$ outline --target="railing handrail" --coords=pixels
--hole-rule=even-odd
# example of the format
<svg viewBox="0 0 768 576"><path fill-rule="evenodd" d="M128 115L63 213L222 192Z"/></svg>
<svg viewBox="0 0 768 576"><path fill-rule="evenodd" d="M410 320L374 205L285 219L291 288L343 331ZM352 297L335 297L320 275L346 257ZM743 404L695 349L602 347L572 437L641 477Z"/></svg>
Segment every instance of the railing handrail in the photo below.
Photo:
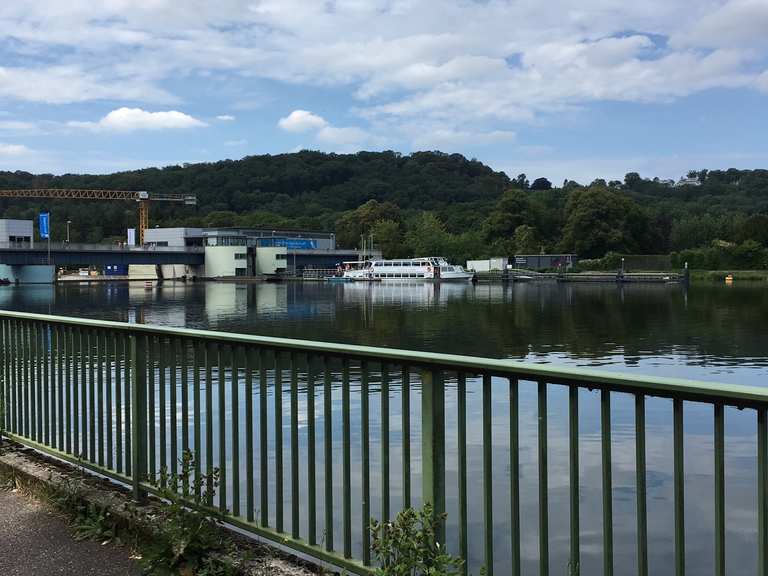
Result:
<svg viewBox="0 0 768 576"><path fill-rule="evenodd" d="M632 374L625 375L609 371L528 363L515 360L366 346L215 331L128 323L102 320L0 310L0 317L43 322L51 322L78 327L96 328L197 340L214 341L230 344L255 345L296 352L318 353L329 356L364 359L377 363L388 362L413 366L446 368L466 373L491 373L501 376L525 380L578 385L589 388L605 388L612 391L645 394L650 396L671 397L694 401L742 406L768 405L768 388L744 385Z"/></svg>

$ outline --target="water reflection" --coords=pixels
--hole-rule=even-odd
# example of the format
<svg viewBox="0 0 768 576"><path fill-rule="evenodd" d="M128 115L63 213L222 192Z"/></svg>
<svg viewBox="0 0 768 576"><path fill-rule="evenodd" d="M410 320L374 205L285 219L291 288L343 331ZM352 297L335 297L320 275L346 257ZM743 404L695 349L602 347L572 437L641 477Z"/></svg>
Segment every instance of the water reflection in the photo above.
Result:
<svg viewBox="0 0 768 576"><path fill-rule="evenodd" d="M316 283L248 284L222 283L167 283L147 289L143 282L0 288L0 308L200 328L213 327L220 330L518 359L749 384L764 385L767 366L768 335L762 328L768 321L768 291L761 285L695 285L686 291L679 285L631 285L529 284L493 285L407 283L339 284Z"/></svg>

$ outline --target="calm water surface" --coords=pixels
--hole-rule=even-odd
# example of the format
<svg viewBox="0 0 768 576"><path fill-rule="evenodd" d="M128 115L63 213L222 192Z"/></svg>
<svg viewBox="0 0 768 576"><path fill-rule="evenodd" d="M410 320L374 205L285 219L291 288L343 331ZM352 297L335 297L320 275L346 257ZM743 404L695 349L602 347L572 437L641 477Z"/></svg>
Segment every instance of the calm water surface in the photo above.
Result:
<svg viewBox="0 0 768 576"><path fill-rule="evenodd" d="M289 283L242 285L220 283L164 285L147 291L142 283L0 288L0 308L104 319L465 354L760 386L768 384L768 285L752 285L648 286L525 284L507 286ZM756 573L755 413L726 410L726 486L727 570L730 575ZM703 574L712 572L714 507L712 408L688 403L685 410L686 528L688 573ZM647 403L647 444L650 574L672 574L673 547L671 401L650 398ZM635 574L634 410L632 398L614 393L612 421L616 574ZM601 573L602 529L599 398L584 390L580 394L580 482L582 574ZM567 392L563 387L549 386L549 455L551 574L568 573L568 425ZM538 573L537 408L535 386L522 384L520 400L520 456L524 563L527 574ZM508 555L508 416L506 382L494 382L494 491L497 568L502 575ZM468 425L470 487L481 486L480 400L477 387L469 386ZM455 519L456 481L455 389L447 390L447 458L449 519ZM399 474L399 402L392 400L392 508L398 507ZM471 490L470 521L472 534L482 534L482 509L479 490ZM378 393L371 396L372 444L377 444ZM483 556L481 537L470 541L475 574ZM340 392L333 390L334 430L340 417ZM374 480L372 512L376 513L379 484ZM372 469L376 471L378 451L372 446ZM417 416L419 400L415 392L413 412ZM342 449L334 442L334 460ZM335 477L334 491L342 490ZM418 487L418 465L413 473Z"/></svg>

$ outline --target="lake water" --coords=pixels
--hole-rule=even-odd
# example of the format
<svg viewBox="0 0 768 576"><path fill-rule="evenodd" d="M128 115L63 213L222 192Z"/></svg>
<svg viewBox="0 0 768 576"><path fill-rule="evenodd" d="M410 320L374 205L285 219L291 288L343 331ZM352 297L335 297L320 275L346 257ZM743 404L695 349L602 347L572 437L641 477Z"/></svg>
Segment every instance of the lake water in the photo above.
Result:
<svg viewBox="0 0 768 576"><path fill-rule="evenodd" d="M474 355L760 386L768 384L768 285L695 285L686 290L678 285L565 285L551 284L479 285L286 283L241 285L224 283L168 284L148 290L143 283L0 287L0 308L84 317ZM726 556L728 574L755 574L757 558L755 428L754 412L726 409ZM686 515L687 565L689 573L711 573L714 545L712 408L687 402L685 412ZM650 574L673 574L671 401L651 398L647 403L648 514ZM631 397L614 393L612 421L616 574L635 574L634 410ZM599 397L584 390L580 394L580 478L582 575L601 572L602 532ZM568 392L561 386L549 386L550 573L568 573ZM524 570L536 574L538 553L537 408L535 386L522 384L520 399L520 457ZM503 574L508 553L508 423L505 382L494 382L494 508L499 511L494 520L498 573ZM480 388L468 386L469 487L481 486ZM455 518L456 478L455 387L447 390L447 460L449 521ZM482 534L482 509L479 490L471 490L470 525L473 534ZM399 473L397 428L392 429L392 488L397 491ZM371 441L375 446L379 394L371 398ZM474 537L470 541L473 570L481 563L482 540ZM372 512L377 512L378 483L372 485ZM341 404L336 389L333 394L334 422ZM392 401L391 421L399 421L398 402ZM372 470L377 470L377 451L372 447ZM318 463L318 482L322 482L322 462ZM396 510L399 497L394 493L391 506Z"/></svg>

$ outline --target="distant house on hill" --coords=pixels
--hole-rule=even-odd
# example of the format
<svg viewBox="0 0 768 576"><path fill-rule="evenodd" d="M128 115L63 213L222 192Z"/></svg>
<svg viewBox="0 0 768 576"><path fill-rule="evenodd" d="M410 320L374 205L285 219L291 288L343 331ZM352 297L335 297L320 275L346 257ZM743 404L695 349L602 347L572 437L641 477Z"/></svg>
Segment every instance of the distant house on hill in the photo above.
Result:
<svg viewBox="0 0 768 576"><path fill-rule="evenodd" d="M700 186L701 182L698 176L692 177L683 177L678 180L674 185L676 187L687 186L685 185L692 186Z"/></svg>

